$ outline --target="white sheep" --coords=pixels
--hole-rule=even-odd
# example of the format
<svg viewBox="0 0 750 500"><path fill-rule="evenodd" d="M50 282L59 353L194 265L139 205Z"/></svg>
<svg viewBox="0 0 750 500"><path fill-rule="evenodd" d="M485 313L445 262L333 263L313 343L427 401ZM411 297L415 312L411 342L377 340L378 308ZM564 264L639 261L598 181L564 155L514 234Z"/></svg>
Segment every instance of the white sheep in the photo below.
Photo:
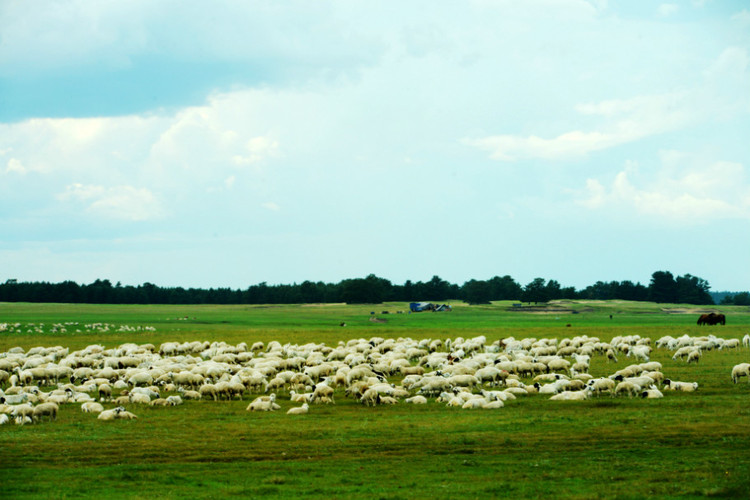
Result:
<svg viewBox="0 0 750 500"><path fill-rule="evenodd" d="M122 407L117 407L117 408L106 410L101 411L97 417L97 419L105 421L111 421L116 419L117 417L118 409Z"/></svg>
<svg viewBox="0 0 750 500"><path fill-rule="evenodd" d="M82 412L87 413L100 413L104 410L103 406L99 403L95 402L86 402L81 405Z"/></svg>
<svg viewBox="0 0 750 500"><path fill-rule="evenodd" d="M683 382L673 381L669 379L665 379L664 383L664 387L672 390L686 392L695 392L698 388L698 382Z"/></svg>
<svg viewBox="0 0 750 500"><path fill-rule="evenodd" d="M8 415L3 413L4 414L0 414L0 425L3 425L8 424L10 419L9 419Z"/></svg>
<svg viewBox="0 0 750 500"><path fill-rule="evenodd" d="M175 406L183 404L183 399L178 395L171 395L166 398L166 399L171 405Z"/></svg>
<svg viewBox="0 0 750 500"><path fill-rule="evenodd" d="M280 406L275 403L276 395L272 394L269 396L261 396L257 398L247 406L246 411L274 411L280 409Z"/></svg>
<svg viewBox="0 0 750 500"><path fill-rule="evenodd" d="M644 398L663 398L663 394L656 386L652 385L649 389L645 390L641 393L641 397Z"/></svg>
<svg viewBox="0 0 750 500"><path fill-rule="evenodd" d="M299 415L308 413L309 407L308 403L302 403L304 404L300 407L296 407L292 408L287 411L287 414L292 415Z"/></svg>
<svg viewBox="0 0 750 500"><path fill-rule="evenodd" d="M743 347L749 347L750 349L750 334L745 334L742 339L742 343Z"/></svg>
<svg viewBox="0 0 750 500"><path fill-rule="evenodd" d="M50 421L56 420L59 408L56 403L43 403L34 407L33 413L32 417L33 421L40 421L42 417L47 416Z"/></svg>
<svg viewBox="0 0 750 500"><path fill-rule="evenodd" d="M741 363L734 366L732 370L732 375L731 373L732 381L736 384L742 376L748 377L748 383L750 383L750 363Z"/></svg>
<svg viewBox="0 0 750 500"><path fill-rule="evenodd" d="M498 399L493 401L485 403L482 407L482 409L497 409L502 408L504 407L504 403L502 400Z"/></svg>
<svg viewBox="0 0 750 500"><path fill-rule="evenodd" d="M695 349L689 353L687 357L687 363L698 363L702 355L702 351L699 349Z"/></svg>
<svg viewBox="0 0 750 500"><path fill-rule="evenodd" d="M418 395L408 398L405 399L404 402L412 404L427 404L427 400L424 396Z"/></svg>
<svg viewBox="0 0 750 500"><path fill-rule="evenodd" d="M638 395L642 388L639 385L629 381L622 381L615 387L614 394L617 395L621 393L627 393L629 397L634 397L632 396Z"/></svg>
<svg viewBox="0 0 750 500"><path fill-rule="evenodd" d="M564 391L550 397L549 400L578 400L576 401L585 400L588 398L588 391Z"/></svg>

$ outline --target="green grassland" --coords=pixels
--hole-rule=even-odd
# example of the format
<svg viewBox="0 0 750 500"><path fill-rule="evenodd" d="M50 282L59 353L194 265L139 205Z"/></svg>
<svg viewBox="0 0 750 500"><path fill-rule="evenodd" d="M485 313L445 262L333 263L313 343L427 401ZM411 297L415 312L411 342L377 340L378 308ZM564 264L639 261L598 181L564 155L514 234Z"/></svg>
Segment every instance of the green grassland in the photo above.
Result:
<svg viewBox="0 0 750 500"><path fill-rule="evenodd" d="M667 378L700 383L697 393L666 392L661 400L600 397L581 402L558 402L539 395L520 398L495 411L453 409L432 400L426 405L363 406L337 390L335 405L312 406L308 415L293 417L284 413L294 405L285 392L278 393L282 411L255 414L244 410L254 395L246 394L243 401L199 401L168 408L130 405L139 420L102 422L71 404L63 406L56 422L0 427L0 471L3 498L270 498L303 496L313 498L750 498L750 383L733 384L729 376L733 365L750 361L750 349L706 351L697 366L671 360L670 350L654 349L651 359L661 362ZM238 342L324 343L332 346L352 338L452 338L485 335L489 342L504 338L596 336L606 342L619 335L638 335L655 340L664 335L710 335L738 339L750 331L750 309L731 306L715 307L727 315L726 326L697 327L698 306L616 302L556 302L549 308L513 307L511 302L472 307L455 302L453 312L407 314L407 304L252 306L139 306L40 304L0 304L0 323L22 323L21 331L0 333L0 353L13 347L62 346L78 349L94 343L110 348L126 342L151 343L198 340ZM154 327L155 331L93 333L84 326L93 323ZM623 355L615 365L595 356L590 369L593 376L605 376L633 362ZM52 325L68 322L65 333L52 332ZM371 312L387 322L370 322ZM39 328L28 333L30 323Z"/></svg>

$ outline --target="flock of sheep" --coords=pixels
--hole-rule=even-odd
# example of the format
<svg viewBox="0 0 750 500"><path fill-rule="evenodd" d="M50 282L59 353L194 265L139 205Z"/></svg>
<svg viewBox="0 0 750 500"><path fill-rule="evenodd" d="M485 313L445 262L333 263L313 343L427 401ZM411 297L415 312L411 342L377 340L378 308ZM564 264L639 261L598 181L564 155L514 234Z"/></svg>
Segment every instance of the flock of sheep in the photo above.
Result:
<svg viewBox="0 0 750 500"><path fill-rule="evenodd" d="M273 411L282 409L276 394L288 393L291 406L287 414L305 414L313 404L335 404L335 396L352 398L368 406L396 404L425 404L432 400L448 406L469 409L497 409L520 396L543 395L553 400L584 400L605 395L651 398L663 398L663 391L697 391L699 383L667 379L659 362L649 359L653 349L669 349L673 359L698 364L704 351L750 347L750 334L740 340L715 337L667 336L654 341L636 335L614 337L609 343L594 337L504 339L489 343L485 337L447 339L353 339L331 347L324 344L283 344L277 342L230 345L223 342L166 342L160 345L127 343L111 349L96 344L74 352L62 347L13 348L0 354L0 424L14 422L20 425L56 419L61 407L78 406L82 412L97 414L100 420L136 419L137 405L172 406L199 399L216 401L252 398L246 411ZM599 355L609 363L625 356L634 362L606 376L596 377L589 374L591 360ZM736 383L744 376L750 381L750 363L741 363L732 368L731 379Z"/></svg>

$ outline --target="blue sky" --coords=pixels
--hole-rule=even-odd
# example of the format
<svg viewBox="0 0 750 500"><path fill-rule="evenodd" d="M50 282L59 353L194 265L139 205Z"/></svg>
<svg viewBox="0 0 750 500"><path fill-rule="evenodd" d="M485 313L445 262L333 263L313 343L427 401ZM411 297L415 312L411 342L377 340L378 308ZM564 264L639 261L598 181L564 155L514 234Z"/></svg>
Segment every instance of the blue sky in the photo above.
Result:
<svg viewBox="0 0 750 500"><path fill-rule="evenodd" d="M701 276L716 290L750 290L750 1L706 1L668 3L561 0L434 2L104 2L98 1L30 2L7 0L0 8L0 279L90 282L100 277L128 284L244 288L254 283L332 282L373 273L398 283L441 277L455 283L509 274L523 285L540 276L578 289L603 279L648 282L654 270Z"/></svg>

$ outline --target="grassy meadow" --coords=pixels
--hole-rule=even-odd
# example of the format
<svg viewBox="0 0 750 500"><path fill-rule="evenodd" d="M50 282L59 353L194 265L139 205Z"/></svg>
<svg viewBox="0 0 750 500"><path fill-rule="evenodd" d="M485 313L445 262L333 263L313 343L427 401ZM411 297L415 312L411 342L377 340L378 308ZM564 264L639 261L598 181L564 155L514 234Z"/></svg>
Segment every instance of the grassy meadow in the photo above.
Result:
<svg viewBox="0 0 750 500"><path fill-rule="evenodd" d="M664 392L665 398L656 400L607 396L581 401L551 401L544 395L521 397L494 411L452 409L431 399L427 405L364 406L336 389L336 405L314 405L303 417L284 414L294 405L283 390L278 395L281 411L253 413L244 410L254 395L246 394L242 401L188 401L177 407L127 406L139 420L104 422L81 412L77 403L62 406L56 422L0 426L2 498L268 498L289 497L332 498L750 498L750 384L744 379L736 386L729 377L733 365L750 361L750 348L705 352L697 365L671 359L673 352L655 347L650 359L661 362L667 378L700 383L697 393ZM505 338L598 336L603 342L624 334L645 337L713 335L739 339L750 331L750 308L729 306L715 307L727 315L726 326L697 327L698 306L606 301L557 301L547 308L513 308L510 302L474 307L455 302L453 312L408 314L408 304L249 306L145 306L0 303L0 323L22 324L21 331L0 333L0 354L13 347L64 346L76 351L94 343L110 348L127 342L160 344L167 341L193 341L321 343L331 346L353 338L398 337L441 339L485 335L489 342ZM615 365L598 356L592 359L590 374L603 377L634 362L622 354ZM95 331L85 326L97 323L153 327L155 331ZM53 331L53 324L66 324L66 332ZM384 323L370 321L372 311Z"/></svg>

